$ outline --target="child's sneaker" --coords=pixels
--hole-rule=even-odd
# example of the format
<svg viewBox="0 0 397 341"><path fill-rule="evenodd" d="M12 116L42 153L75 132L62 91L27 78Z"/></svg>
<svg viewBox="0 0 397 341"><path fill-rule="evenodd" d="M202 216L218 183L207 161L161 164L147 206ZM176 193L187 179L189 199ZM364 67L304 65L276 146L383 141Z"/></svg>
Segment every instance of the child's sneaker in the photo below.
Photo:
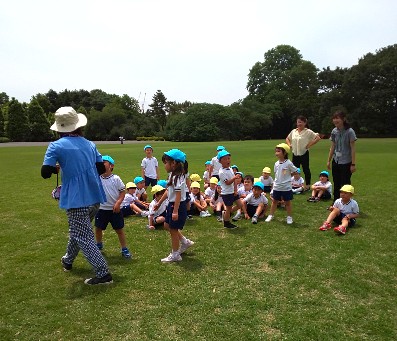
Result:
<svg viewBox="0 0 397 341"><path fill-rule="evenodd" d="M64 257L61 258L61 263L63 267L63 270L66 272L70 272L68 271L72 270L72 264L69 264L64 261Z"/></svg>
<svg viewBox="0 0 397 341"><path fill-rule="evenodd" d="M103 249L103 243L101 242L99 242L96 244L99 250L102 251Z"/></svg>
<svg viewBox="0 0 397 341"><path fill-rule="evenodd" d="M211 214L207 209L205 212L204 210L205 216L206 217L210 217L211 215Z"/></svg>
<svg viewBox="0 0 397 341"><path fill-rule="evenodd" d="M127 258L131 258L132 256L129 251L128 248L124 247L123 249L122 247L121 253L122 257Z"/></svg>
<svg viewBox="0 0 397 341"><path fill-rule="evenodd" d="M319 230L324 231L331 229L332 225L331 227L331 224L326 221L325 221L321 227L320 226Z"/></svg>
<svg viewBox="0 0 397 341"><path fill-rule="evenodd" d="M314 202L319 202L320 201L320 197L315 197L314 200Z"/></svg>
<svg viewBox="0 0 397 341"><path fill-rule="evenodd" d="M314 202L315 201L315 197L312 196L308 198L307 201L310 202Z"/></svg>
<svg viewBox="0 0 397 341"><path fill-rule="evenodd" d="M233 221L237 221L241 218L241 214L240 210L238 210L234 217L232 219Z"/></svg>
<svg viewBox="0 0 397 341"><path fill-rule="evenodd" d="M188 239L187 239L185 244L181 243L179 250L178 249L179 254L183 254L186 250L195 244L194 242Z"/></svg>
<svg viewBox="0 0 397 341"><path fill-rule="evenodd" d="M174 256L172 252L168 255L168 256L162 259L161 260L162 263L168 263L182 261L182 256L181 258L180 254Z"/></svg>
<svg viewBox="0 0 397 341"><path fill-rule="evenodd" d="M224 228L230 229L234 229L238 227L237 226L233 224L229 221L225 221L224 224Z"/></svg>
<svg viewBox="0 0 397 341"><path fill-rule="evenodd" d="M340 234L345 235L346 231L346 228L344 226L340 225L339 226L334 228L334 230L335 232Z"/></svg>
<svg viewBox="0 0 397 341"><path fill-rule="evenodd" d="M108 284L114 283L112 277L110 273L109 273L103 277L97 278L99 277L95 277L91 278L85 280L84 283L88 285Z"/></svg>
<svg viewBox="0 0 397 341"><path fill-rule="evenodd" d="M146 228L149 230L155 230L155 226L150 225L146 225Z"/></svg>
<svg viewBox="0 0 397 341"><path fill-rule="evenodd" d="M293 218L291 216L287 216L286 220L287 224L292 224L293 222Z"/></svg>
<svg viewBox="0 0 397 341"><path fill-rule="evenodd" d="M273 220L273 215L268 215L268 216L265 221L265 222L269 222Z"/></svg>
<svg viewBox="0 0 397 341"><path fill-rule="evenodd" d="M251 220L252 224L257 224L258 222L258 217L255 215L254 215Z"/></svg>
<svg viewBox="0 0 397 341"><path fill-rule="evenodd" d="M140 217L148 217L149 215L149 211L142 211L140 215L142 216Z"/></svg>
<svg viewBox="0 0 397 341"><path fill-rule="evenodd" d="M217 216L217 220L218 222L222 222L222 217L221 216Z"/></svg>

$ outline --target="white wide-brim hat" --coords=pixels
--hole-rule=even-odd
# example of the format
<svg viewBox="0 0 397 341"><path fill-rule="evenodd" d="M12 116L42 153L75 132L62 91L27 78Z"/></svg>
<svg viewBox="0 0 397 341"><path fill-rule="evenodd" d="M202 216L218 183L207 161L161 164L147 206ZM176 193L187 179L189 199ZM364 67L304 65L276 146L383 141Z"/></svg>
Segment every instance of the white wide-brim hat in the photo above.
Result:
<svg viewBox="0 0 397 341"><path fill-rule="evenodd" d="M59 132L72 132L81 127L85 126L87 123L87 118L84 114L78 113L71 107L61 107L56 111L55 116L55 123L49 129Z"/></svg>

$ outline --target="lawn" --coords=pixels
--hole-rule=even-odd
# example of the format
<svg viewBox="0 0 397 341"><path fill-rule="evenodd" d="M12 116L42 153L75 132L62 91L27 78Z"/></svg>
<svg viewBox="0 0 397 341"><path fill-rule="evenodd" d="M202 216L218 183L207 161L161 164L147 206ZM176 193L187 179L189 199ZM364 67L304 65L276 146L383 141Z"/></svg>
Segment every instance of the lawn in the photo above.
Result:
<svg viewBox="0 0 397 341"><path fill-rule="evenodd" d="M66 248L68 230L65 212L59 209L50 194L56 183L55 176L46 181L39 176L46 147L0 147L3 170L0 188L0 288L0 340L301 340L397 340L397 232L394 210L397 182L392 173L397 167L397 139L360 139L357 143L357 171L352 178L361 213L356 226L344 236L338 236L332 231L322 232L317 229L326 217L329 202L307 203L308 194L296 196L293 201L294 224L286 225L286 210L278 209L274 222L266 223L262 220L256 225L240 220L236 230L224 230L214 217L202 218L196 217L185 225L185 235L196 242L178 264L161 264L160 259L170 252L170 238L164 230L147 231L147 219L139 217L127 218L125 228L129 247L134 256L131 261L121 258L116 234L109 228L104 235L104 253L114 277L114 285L91 287L83 284L83 280L92 276L91 267L80 253L70 273L63 272L59 261ZM205 161L213 157L217 144L223 144L232 155L232 161L245 173L259 177L264 166L274 167L274 146L281 141L243 141L212 143L187 143L153 142L154 154L159 160L164 151L175 147L187 152L190 173L203 173ZM120 175L125 183L139 175L144 143L130 144L97 144L101 154L110 154L116 161L114 173ZM311 168L314 182L325 166L330 142L325 139L311 149ZM160 161L161 177L165 179L165 172Z"/></svg>

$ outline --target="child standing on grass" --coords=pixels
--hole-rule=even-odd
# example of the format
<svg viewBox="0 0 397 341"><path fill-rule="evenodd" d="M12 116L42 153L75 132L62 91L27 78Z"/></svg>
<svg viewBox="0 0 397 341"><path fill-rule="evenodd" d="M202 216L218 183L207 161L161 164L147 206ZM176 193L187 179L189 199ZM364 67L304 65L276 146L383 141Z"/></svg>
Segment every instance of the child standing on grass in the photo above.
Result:
<svg viewBox="0 0 397 341"><path fill-rule="evenodd" d="M230 222L231 214L234 202L238 203L236 208L241 209L242 205L237 194L237 186L236 181L237 177L234 173L230 168L231 154L225 150L221 150L218 154L217 157L222 166L222 167L219 171L219 175L221 186L221 193L224 204L226 208L223 218L224 226L225 228L232 229L237 228L237 226Z"/></svg>
<svg viewBox="0 0 397 341"><path fill-rule="evenodd" d="M148 229L153 230L157 227L163 226L165 221L166 209L168 202L166 199L156 210L155 207L165 192L165 188L159 185L152 186L151 192L153 195L153 199L149 206L149 214L148 218L149 222Z"/></svg>
<svg viewBox="0 0 397 341"><path fill-rule="evenodd" d="M324 231L331 229L332 227L331 223L334 221L336 223L340 225L333 229L336 233L344 235L346 232L347 227L353 227L359 214L359 208L357 203L352 197L354 194L354 187L350 185L344 185L340 190L340 198L335 201L333 205L329 208L331 211L327 219L319 229L319 230Z"/></svg>
<svg viewBox="0 0 397 341"><path fill-rule="evenodd" d="M105 230L109 222L117 234L121 247L121 255L125 258L131 258L131 255L126 245L126 238L123 227L124 227L124 219L121 211L121 207L125 194L125 187L120 177L112 173L115 162L109 155L105 155L103 158L105 168L105 172L100 177L106 196L106 202L101 204L95 218L95 227L96 225L95 233L98 250L103 250L103 231Z"/></svg>
<svg viewBox="0 0 397 341"><path fill-rule="evenodd" d="M330 181L328 179L329 175L328 171L322 171L319 176L319 181L315 182L311 187L312 187L312 196L308 198L308 200L306 201L313 202L317 202L321 200L319 199L324 199L326 200L331 198L332 189L332 185Z"/></svg>
<svg viewBox="0 0 397 341"><path fill-rule="evenodd" d="M156 185L159 178L158 162L157 160L153 155L153 149L151 145L147 145L144 147L144 151L146 155L146 157L141 161L142 178L144 178L145 183L144 188L145 186L145 190L149 185L154 186Z"/></svg>
<svg viewBox="0 0 397 341"><path fill-rule="evenodd" d="M293 224L292 211L292 202L293 197L291 180L291 176L296 172L297 168L293 164L288 158L288 154L290 151L290 147L285 143L281 143L276 146L275 150L275 154L278 160L275 164L274 168L275 178L273 186L272 197L273 199L269 214L265 221L269 222L273 220L275 211L276 211L278 203L283 200L285 204L285 206L287 213L287 224Z"/></svg>
<svg viewBox="0 0 397 341"><path fill-rule="evenodd" d="M194 244L194 242L184 237L181 231L185 224L187 218L186 195L186 175L188 172L188 167L185 153L184 153L178 149L171 149L163 155L162 160L166 171L169 175L168 180L168 185L167 189L159 201L154 207L156 211L164 201L168 198L168 202L164 226L170 233L172 250L170 254L161 260L161 262L166 263L181 261L182 259L181 254Z"/></svg>

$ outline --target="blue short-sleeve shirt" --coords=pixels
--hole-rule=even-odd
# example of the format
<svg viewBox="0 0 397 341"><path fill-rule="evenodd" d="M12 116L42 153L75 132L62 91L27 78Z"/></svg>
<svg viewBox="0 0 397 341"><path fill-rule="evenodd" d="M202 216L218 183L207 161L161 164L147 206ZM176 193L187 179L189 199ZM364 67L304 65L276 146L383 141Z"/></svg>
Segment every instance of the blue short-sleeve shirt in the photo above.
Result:
<svg viewBox="0 0 397 341"><path fill-rule="evenodd" d="M45 154L43 165L56 166L57 161L61 168L62 188L60 198L59 207L65 209L85 207L93 204L106 202L106 197L95 164L97 162L102 162L102 156L98 151L94 143L82 137L73 136L75 137L63 137L54 142L50 143Z"/></svg>

